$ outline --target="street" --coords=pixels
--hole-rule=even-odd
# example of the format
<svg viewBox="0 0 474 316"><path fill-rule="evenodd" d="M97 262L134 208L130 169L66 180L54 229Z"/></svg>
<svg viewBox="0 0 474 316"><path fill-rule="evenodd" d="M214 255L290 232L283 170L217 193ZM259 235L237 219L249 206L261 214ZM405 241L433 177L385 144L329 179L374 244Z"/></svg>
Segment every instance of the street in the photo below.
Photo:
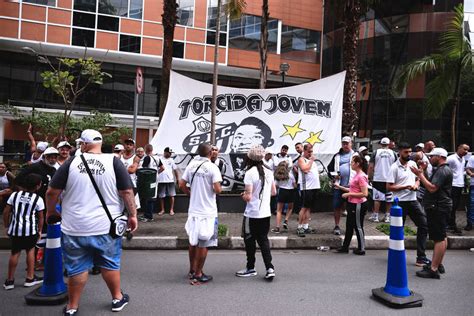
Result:
<svg viewBox="0 0 474 316"><path fill-rule="evenodd" d="M416 251L407 251L409 288L425 297L423 307L398 311L387 307L371 298L371 289L385 286L387 251L368 251L366 256L344 255L327 252L291 250L272 252L277 277L270 284L263 279L264 271L261 255L257 253L257 277L243 279L235 277L234 272L245 267L245 253L241 251L210 251L205 267L206 273L214 275L212 283L198 286L189 285L186 275L188 271L187 251L124 251L122 266L122 287L131 297L130 304L122 311L123 315L338 315L436 315L472 315L472 292L474 288L474 253L467 251L448 251L445 260L446 274L441 276L441 280L421 279L414 275L419 268L414 266ZM8 291L1 289L0 315L59 315L64 305L40 307L26 305L23 296L31 290L23 287L25 262L23 253L16 274L15 290ZM101 276L91 276L82 297L80 311L81 315L110 315L111 298ZM5 277L9 251L0 251L1 275Z"/></svg>

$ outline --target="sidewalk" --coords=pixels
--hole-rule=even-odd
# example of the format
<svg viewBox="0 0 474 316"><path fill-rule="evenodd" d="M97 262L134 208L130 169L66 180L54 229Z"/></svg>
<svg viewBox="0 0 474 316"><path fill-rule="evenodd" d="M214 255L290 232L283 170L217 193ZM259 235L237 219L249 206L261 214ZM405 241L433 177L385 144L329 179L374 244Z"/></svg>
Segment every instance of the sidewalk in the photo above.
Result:
<svg viewBox="0 0 474 316"><path fill-rule="evenodd" d="M172 217L168 213L162 216L154 215L155 222L143 223L139 221L139 227L131 240L123 240L124 249L186 249L188 245L188 239L184 228L188 213L178 212ZM316 230L316 234L307 235L303 238L296 235L297 215L293 215L289 223L289 231L278 234L268 233L272 248L279 249L315 249L319 246L327 246L334 248L341 246L343 238L346 218L342 216L340 227L343 235L337 236L333 235L334 221L332 212L312 213L311 227ZM243 249L244 245L241 234L242 213L219 213L219 223L228 226L228 236L219 238L219 249ZM367 215L364 223L366 249L387 249L389 237L376 229L377 223L373 223L367 220ZM458 236L448 233L448 248L453 249L468 249L474 247L474 231L467 232L463 230L463 236ZM410 249L416 249L416 236L405 237L405 248ZM5 229L0 236L0 248L8 248L8 239L5 234ZM458 222L458 227L464 227L465 212L458 212L457 216ZM412 221L407 217L406 225L416 229ZM275 226L275 216L271 217L271 227ZM355 233L351 245L357 246ZM430 241L427 248L433 248ZM0 218L1 224L3 228L3 222Z"/></svg>

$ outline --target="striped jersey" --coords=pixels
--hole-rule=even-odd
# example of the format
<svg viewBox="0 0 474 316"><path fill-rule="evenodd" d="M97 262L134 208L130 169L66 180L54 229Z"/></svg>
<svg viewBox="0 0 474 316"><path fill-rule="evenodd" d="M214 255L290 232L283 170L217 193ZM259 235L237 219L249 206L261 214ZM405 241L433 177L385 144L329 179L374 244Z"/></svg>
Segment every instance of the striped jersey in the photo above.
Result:
<svg viewBox="0 0 474 316"><path fill-rule="evenodd" d="M10 236L23 237L36 235L38 232L38 212L43 211L45 207L43 199L38 194L30 192L19 191L11 194L7 202L12 208L10 223L7 234Z"/></svg>

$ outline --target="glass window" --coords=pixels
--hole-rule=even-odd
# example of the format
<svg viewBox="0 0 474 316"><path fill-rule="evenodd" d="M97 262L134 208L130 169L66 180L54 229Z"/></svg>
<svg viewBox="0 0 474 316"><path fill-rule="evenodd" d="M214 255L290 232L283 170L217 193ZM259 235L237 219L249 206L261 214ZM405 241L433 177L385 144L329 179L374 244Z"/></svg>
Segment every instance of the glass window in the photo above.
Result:
<svg viewBox="0 0 474 316"><path fill-rule="evenodd" d="M230 20L229 39L229 47L233 48L258 51L261 31L261 17L250 15L242 15L240 19ZM275 53L277 49L278 31L278 20L268 20L268 51Z"/></svg>
<svg viewBox="0 0 474 316"><path fill-rule="evenodd" d="M103 16L99 15L98 20L98 29L113 31L118 32L119 28L119 18L112 17L108 16Z"/></svg>
<svg viewBox="0 0 474 316"><path fill-rule="evenodd" d="M143 10L143 0L130 0L130 6L129 17L135 19L140 19L142 18Z"/></svg>
<svg viewBox="0 0 474 316"><path fill-rule="evenodd" d="M23 0L23 2L28 3L38 4L43 5L52 6L56 6L56 0Z"/></svg>
<svg viewBox="0 0 474 316"><path fill-rule="evenodd" d="M95 39L95 31L90 30L86 30L73 28L72 35L72 45L76 46L89 47L94 47Z"/></svg>
<svg viewBox="0 0 474 316"><path fill-rule="evenodd" d="M217 0L209 0L208 15L207 28L212 30L216 30L217 14ZM223 12L223 7L221 10L220 25L221 23L221 32L226 32L227 30L227 18L225 14Z"/></svg>
<svg viewBox="0 0 474 316"><path fill-rule="evenodd" d="M317 31L282 25L281 44L281 50L282 58L293 60L297 60L315 63L319 63L321 33Z"/></svg>
<svg viewBox="0 0 474 316"><path fill-rule="evenodd" d="M140 53L141 44L140 37L134 36L124 35L120 35L120 51L131 52L136 53Z"/></svg>
<svg viewBox="0 0 474 316"><path fill-rule="evenodd" d="M206 34L206 43L210 45L215 45L215 41L216 33L215 31L210 31L208 30ZM219 46L225 46L226 44L227 37L227 33L224 32L220 32Z"/></svg>
<svg viewBox="0 0 474 316"><path fill-rule="evenodd" d="M76 26L90 28L95 28L95 20L96 16L97 15L78 12L74 12L73 19L73 25Z"/></svg>
<svg viewBox="0 0 474 316"><path fill-rule="evenodd" d="M182 42L173 42L173 57L180 58L184 58L184 43Z"/></svg>
<svg viewBox="0 0 474 316"><path fill-rule="evenodd" d="M179 4L178 11L178 19L177 23L181 25L188 26L193 26L194 10L194 0L177 0L178 6Z"/></svg>
<svg viewBox="0 0 474 316"><path fill-rule="evenodd" d="M74 10L79 10L91 12L96 12L96 0L74 0Z"/></svg>
<svg viewBox="0 0 474 316"><path fill-rule="evenodd" d="M99 8L98 12L101 13L112 15L127 17L128 13L128 0L99 0Z"/></svg>

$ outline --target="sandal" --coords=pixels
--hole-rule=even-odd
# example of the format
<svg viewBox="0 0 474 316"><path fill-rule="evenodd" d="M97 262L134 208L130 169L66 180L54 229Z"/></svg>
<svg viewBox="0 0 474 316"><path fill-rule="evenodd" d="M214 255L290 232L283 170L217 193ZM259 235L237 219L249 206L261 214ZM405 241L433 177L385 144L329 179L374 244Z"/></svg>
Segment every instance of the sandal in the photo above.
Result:
<svg viewBox="0 0 474 316"><path fill-rule="evenodd" d="M170 214L169 212L170 216L174 216L175 214L176 213L172 210L170 210Z"/></svg>
<svg viewBox="0 0 474 316"><path fill-rule="evenodd" d="M160 216L164 215L165 213L164 209L163 211L161 211L157 214Z"/></svg>

